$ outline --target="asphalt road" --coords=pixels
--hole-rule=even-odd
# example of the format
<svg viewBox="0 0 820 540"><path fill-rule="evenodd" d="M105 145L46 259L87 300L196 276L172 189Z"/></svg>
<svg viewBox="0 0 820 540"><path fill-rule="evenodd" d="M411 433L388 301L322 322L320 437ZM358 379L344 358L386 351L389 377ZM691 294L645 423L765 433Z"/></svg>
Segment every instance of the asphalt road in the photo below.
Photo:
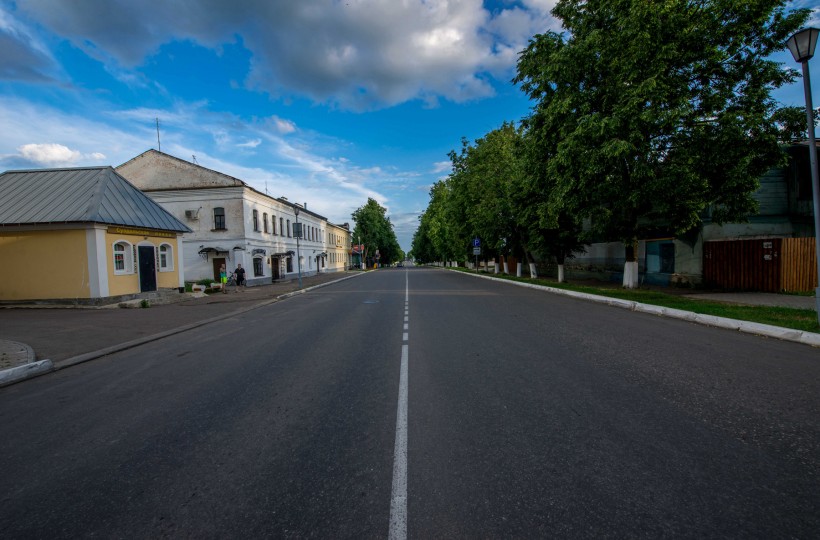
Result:
<svg viewBox="0 0 820 540"><path fill-rule="evenodd" d="M820 526L820 353L810 347L650 316L439 270L413 268L378 271L99 360L0 389L0 537L185 537L382 538L405 531L410 538L611 537L814 537ZM402 425L402 385L407 392L406 425ZM406 434L406 449L397 448L397 432Z"/></svg>

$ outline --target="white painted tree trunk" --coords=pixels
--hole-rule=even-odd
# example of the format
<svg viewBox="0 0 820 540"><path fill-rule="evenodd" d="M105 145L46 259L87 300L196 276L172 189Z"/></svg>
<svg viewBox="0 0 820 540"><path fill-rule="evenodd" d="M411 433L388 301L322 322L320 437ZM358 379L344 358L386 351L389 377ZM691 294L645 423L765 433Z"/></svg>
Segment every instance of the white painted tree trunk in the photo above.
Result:
<svg viewBox="0 0 820 540"><path fill-rule="evenodd" d="M518 277L522 277L522 266L523 266L521 262L517 262L516 271L516 276Z"/></svg>
<svg viewBox="0 0 820 540"><path fill-rule="evenodd" d="M626 261L624 267L623 288L634 289L638 287L639 278L638 267L638 261Z"/></svg>
<svg viewBox="0 0 820 540"><path fill-rule="evenodd" d="M495 274L499 274L499 264L500 263L496 262L494 264L494 272Z"/></svg>
<svg viewBox="0 0 820 540"><path fill-rule="evenodd" d="M505 259L505 261L503 264L503 273L505 274L509 274L509 266L507 261Z"/></svg>
<svg viewBox="0 0 820 540"><path fill-rule="evenodd" d="M530 273L532 279L536 279L538 277L535 263L529 263Z"/></svg>
<svg viewBox="0 0 820 540"><path fill-rule="evenodd" d="M558 281L559 283L563 283L565 279L564 270L564 265L559 263L558 268Z"/></svg>

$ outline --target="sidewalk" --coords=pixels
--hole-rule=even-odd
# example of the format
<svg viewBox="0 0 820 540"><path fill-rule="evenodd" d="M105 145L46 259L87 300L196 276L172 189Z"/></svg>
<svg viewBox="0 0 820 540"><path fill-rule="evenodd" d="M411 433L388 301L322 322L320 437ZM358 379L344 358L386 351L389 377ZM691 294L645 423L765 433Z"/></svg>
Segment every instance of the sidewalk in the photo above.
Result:
<svg viewBox="0 0 820 540"><path fill-rule="evenodd" d="M285 298L299 291L298 280L290 280L265 285L243 288L238 293L232 289L226 293L182 293L176 302L151 306L147 308L121 308L117 306L95 307L59 307L43 305L7 306L0 308L0 387L4 384L3 371L22 368L47 359L56 369L85 360L88 355L102 356L134 342L131 346L162 334L170 335L185 329L232 316ZM360 271L326 273L304 277L302 291L360 275Z"/></svg>

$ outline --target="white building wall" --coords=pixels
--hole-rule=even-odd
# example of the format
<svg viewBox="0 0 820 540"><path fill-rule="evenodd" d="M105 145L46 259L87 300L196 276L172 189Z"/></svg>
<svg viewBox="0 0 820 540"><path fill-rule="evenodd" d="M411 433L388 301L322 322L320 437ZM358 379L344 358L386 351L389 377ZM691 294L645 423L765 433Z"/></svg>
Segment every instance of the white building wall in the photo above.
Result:
<svg viewBox="0 0 820 540"><path fill-rule="evenodd" d="M256 191L237 179L155 151L149 151L116 168L118 172L193 230L183 236L181 260L185 277L188 281L215 280L214 258L224 258L227 268L232 271L240 264L246 269L246 277L249 285L270 283L275 274L272 264L277 261L271 256L279 254L280 279L295 279L299 269L295 254L292 258L292 270L287 272L286 252L297 252L297 240L293 234L297 206L304 236L298 243L302 275L308 275L327 270L327 259L321 256L327 251L325 236L328 225L325 219L298 205ZM225 229L215 228L214 211L223 207L225 215ZM254 210L257 216L256 228L254 224ZM212 252L219 247L220 253Z"/></svg>

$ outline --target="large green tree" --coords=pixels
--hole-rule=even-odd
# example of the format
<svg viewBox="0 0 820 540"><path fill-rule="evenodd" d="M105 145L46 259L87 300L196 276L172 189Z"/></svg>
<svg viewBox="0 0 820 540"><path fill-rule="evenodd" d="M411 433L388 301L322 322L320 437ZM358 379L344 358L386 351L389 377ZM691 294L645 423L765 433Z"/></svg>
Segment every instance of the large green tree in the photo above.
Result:
<svg viewBox="0 0 820 540"><path fill-rule="evenodd" d="M680 234L699 225L705 211L717 222L743 220L757 208L753 196L759 177L782 157L777 145L778 131L771 118L776 106L770 91L794 79L797 73L768 59L806 19L807 11L786 12L784 0L560 0L553 11L567 32L536 35L520 56L516 81L536 103L528 122L545 158L545 172L552 184L544 207L552 216L569 215L586 220L594 240L625 242L624 286L637 285L636 241L661 228Z"/></svg>
<svg viewBox="0 0 820 540"><path fill-rule="evenodd" d="M403 259L403 254L396 237L392 223L386 215L386 209L373 199L369 198L366 204L354 211L352 215L355 224L353 232L353 241L358 244L363 244L365 248L364 259L375 257L377 249L380 256L379 262L383 264L389 264Z"/></svg>

